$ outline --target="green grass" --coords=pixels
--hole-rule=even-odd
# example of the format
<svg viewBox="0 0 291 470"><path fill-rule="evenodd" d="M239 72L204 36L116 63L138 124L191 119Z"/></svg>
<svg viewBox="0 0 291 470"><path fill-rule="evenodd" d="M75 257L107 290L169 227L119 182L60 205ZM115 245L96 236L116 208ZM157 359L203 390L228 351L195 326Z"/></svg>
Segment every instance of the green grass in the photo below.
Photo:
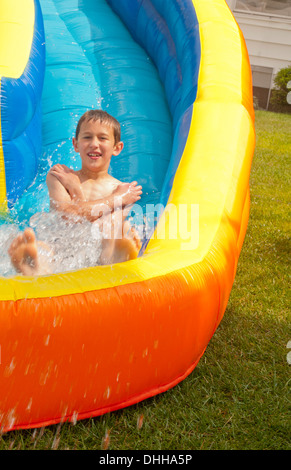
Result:
<svg viewBox="0 0 291 470"><path fill-rule="evenodd" d="M288 300L289 235L290 171L291 141L291 116L258 111L256 115L257 144L251 174L251 217L230 300L224 317L199 364L190 376L172 390L136 405L98 418L78 422L74 425L66 423L37 430L18 431L5 434L0 439L0 449L98 449L107 448L111 450L205 450L290 449L290 368L287 361L287 342L291 340L290 315Z"/></svg>

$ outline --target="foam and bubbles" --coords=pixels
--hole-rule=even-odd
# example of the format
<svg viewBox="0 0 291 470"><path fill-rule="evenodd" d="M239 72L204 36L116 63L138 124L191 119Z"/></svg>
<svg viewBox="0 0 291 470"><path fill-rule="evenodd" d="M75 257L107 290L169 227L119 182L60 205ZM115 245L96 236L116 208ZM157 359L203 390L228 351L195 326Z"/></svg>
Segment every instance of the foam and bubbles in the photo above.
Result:
<svg viewBox="0 0 291 470"><path fill-rule="evenodd" d="M49 249L43 248L40 244L39 249L40 255L46 256L53 273L72 271L87 267L99 265L101 251L101 234L95 226L92 232L92 224L84 219L81 223L73 219L65 220L59 213L53 212L49 213L36 213L30 220L30 226L34 229L37 239L43 242Z"/></svg>
<svg viewBox="0 0 291 470"><path fill-rule="evenodd" d="M38 247L40 259L48 264L51 272L56 273L72 271L100 264L101 246L102 235L95 225L92 231L92 223L83 220L81 224L74 219L66 220L58 213L54 212L45 212L43 213L37 213L31 217L29 225L35 232L37 240L43 242ZM0 226L0 252L2 256L0 258L0 275L7 277L16 275L7 252L12 241L20 232L18 225L14 224L4 224Z"/></svg>
<svg viewBox="0 0 291 470"><path fill-rule="evenodd" d="M15 275L15 271L10 261L10 258L8 254L8 250L12 240L16 237L19 232L18 226L14 224L4 224L0 226L0 254L1 252L0 261L0 275L8 277Z"/></svg>

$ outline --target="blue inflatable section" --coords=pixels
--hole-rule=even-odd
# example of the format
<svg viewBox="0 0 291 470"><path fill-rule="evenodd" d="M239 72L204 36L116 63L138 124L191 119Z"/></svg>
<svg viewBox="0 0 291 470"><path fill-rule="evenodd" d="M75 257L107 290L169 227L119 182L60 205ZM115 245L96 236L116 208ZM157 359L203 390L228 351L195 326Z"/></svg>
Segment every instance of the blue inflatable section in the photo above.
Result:
<svg viewBox="0 0 291 470"><path fill-rule="evenodd" d="M60 162L76 169L80 167L79 156L74 152L71 141L79 118L87 109L102 108L120 120L125 147L120 155L112 159L110 172L121 181L137 180L143 187L143 207L148 203L166 205L171 189L174 176L186 143L191 115L191 107L197 92L198 70L196 62L200 62L200 49L198 23L191 0L176 0L172 3L159 0L69 0L40 0L45 33L46 65L41 107L42 131L42 146L37 174L31 185L15 203L11 213L18 223L27 224L33 213L50 210L45 178L48 171L53 164ZM185 36L190 43L185 49Z"/></svg>
<svg viewBox="0 0 291 470"><path fill-rule="evenodd" d="M124 22L134 38L148 53L156 66L164 86L173 121L173 144L171 156L167 170L163 177L163 183L159 200L162 208L166 206L172 186L173 180L185 146L191 121L193 103L195 102L197 94L199 67L201 56L199 26L195 10L191 0L177 0L173 2L162 0L136 0L133 5L129 0L107 0L114 10Z"/></svg>
<svg viewBox="0 0 291 470"><path fill-rule="evenodd" d="M198 72L197 63L200 63L200 41L198 20L191 0L175 0L174 2L162 0L138 0L133 3L127 0L108 0L108 2L123 20L135 40L144 47L156 65L165 88L167 98L173 118L174 127L188 107L195 101L197 92ZM183 39L187 37L187 42Z"/></svg>
<svg viewBox="0 0 291 470"><path fill-rule="evenodd" d="M2 78L0 94L1 98L1 126L6 179L6 193L8 201L8 207L12 207L15 202L32 182L37 173L39 156L41 155L41 100L44 76L45 64L44 30L42 14L38 0L35 0L35 23L33 41L29 60L23 73L19 79Z"/></svg>
<svg viewBox="0 0 291 470"><path fill-rule="evenodd" d="M20 222L26 223L33 213L48 209L48 196L45 181L46 173L53 164L60 162L77 169L81 166L78 156L73 150L71 141L79 118L87 109L102 108L117 118L121 122L122 136L125 146L121 155L113 159L110 171L114 176L122 181L136 180L143 185L143 203L158 203L171 155L173 139L171 114L163 86L158 71L146 52L134 39L126 26L105 0L40 0L45 30L46 54L46 68L42 101L42 150L37 178L15 205L14 212Z"/></svg>

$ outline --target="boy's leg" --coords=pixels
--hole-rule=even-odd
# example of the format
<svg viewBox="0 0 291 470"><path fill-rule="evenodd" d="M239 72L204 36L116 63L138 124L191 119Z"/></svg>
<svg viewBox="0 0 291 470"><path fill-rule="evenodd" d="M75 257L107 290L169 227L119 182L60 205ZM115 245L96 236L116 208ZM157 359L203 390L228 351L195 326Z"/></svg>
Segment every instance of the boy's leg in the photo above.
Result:
<svg viewBox="0 0 291 470"><path fill-rule="evenodd" d="M123 225L122 233L122 237L115 240L115 243L113 257L113 263L116 263L134 259L137 258L139 252L141 247L141 242L137 232L134 227L133 228L127 220Z"/></svg>
<svg viewBox="0 0 291 470"><path fill-rule="evenodd" d="M16 271L24 275L29 276L49 274L50 271L46 263L41 261L38 252L38 243L36 239L34 231L30 228L26 228L24 232L16 237L12 242L8 251L11 261Z"/></svg>
<svg viewBox="0 0 291 470"><path fill-rule="evenodd" d="M106 217L102 217L102 223L100 219L100 230L103 234L102 247L102 251L100 259L100 264L110 264L122 262L137 258L141 245L139 237L136 231L125 218L128 214L124 211Z"/></svg>

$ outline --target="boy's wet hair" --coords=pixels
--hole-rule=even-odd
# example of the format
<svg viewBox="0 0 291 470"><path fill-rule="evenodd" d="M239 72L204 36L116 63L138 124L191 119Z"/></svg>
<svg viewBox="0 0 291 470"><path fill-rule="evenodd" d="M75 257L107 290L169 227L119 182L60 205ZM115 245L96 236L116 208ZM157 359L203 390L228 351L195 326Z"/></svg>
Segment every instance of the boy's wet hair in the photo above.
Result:
<svg viewBox="0 0 291 470"><path fill-rule="evenodd" d="M121 141L121 132L120 123L112 116L106 112L102 110L96 109L98 110L90 110L84 113L81 117L77 125L75 137L77 141L79 135L82 123L91 121L91 120L106 124L113 128L115 144Z"/></svg>

